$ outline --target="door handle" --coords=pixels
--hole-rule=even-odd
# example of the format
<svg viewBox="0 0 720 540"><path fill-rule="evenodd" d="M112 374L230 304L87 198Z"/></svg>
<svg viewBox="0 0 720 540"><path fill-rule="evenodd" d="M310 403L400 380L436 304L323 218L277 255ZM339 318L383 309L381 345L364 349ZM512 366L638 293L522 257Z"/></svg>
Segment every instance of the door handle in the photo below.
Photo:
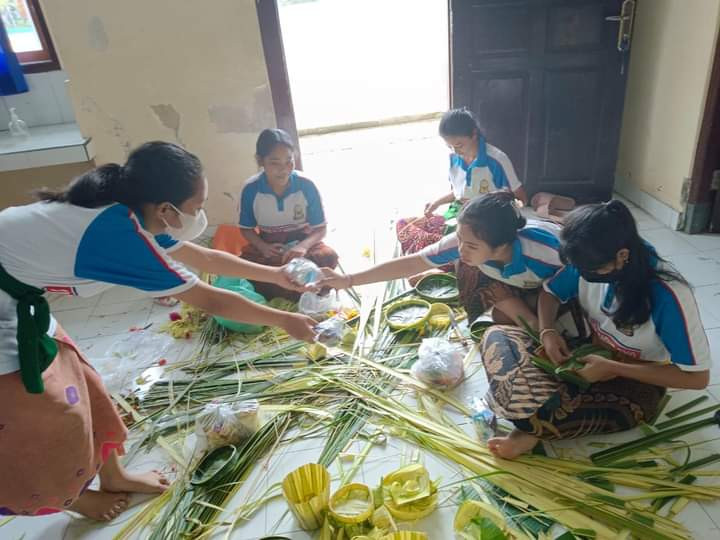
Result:
<svg viewBox="0 0 720 540"><path fill-rule="evenodd" d="M621 11L619 15L605 17L605 20L611 22L619 22L617 41L617 51L622 52L629 50L634 19L635 6L636 4L635 0L624 0L622 4Z"/></svg>

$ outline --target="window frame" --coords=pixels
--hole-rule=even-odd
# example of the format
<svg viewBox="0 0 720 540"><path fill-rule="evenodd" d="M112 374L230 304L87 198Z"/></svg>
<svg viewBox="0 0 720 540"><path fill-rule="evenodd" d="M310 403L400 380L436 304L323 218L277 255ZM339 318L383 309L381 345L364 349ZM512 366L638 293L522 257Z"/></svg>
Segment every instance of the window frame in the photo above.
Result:
<svg viewBox="0 0 720 540"><path fill-rule="evenodd" d="M60 70L61 66L55 49L43 14L40 8L38 0L25 0L27 6L43 49L39 51L32 51L15 53L23 72L27 74Z"/></svg>

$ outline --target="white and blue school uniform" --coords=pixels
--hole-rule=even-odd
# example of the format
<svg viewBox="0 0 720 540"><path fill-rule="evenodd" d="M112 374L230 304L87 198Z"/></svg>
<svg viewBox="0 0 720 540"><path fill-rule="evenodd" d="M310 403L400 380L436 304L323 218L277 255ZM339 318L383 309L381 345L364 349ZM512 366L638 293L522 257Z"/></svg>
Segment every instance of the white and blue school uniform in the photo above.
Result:
<svg viewBox="0 0 720 540"><path fill-rule="evenodd" d="M528 220L526 226L518 231L517 236L512 245L512 260L505 264L493 261L489 261L477 267L487 276L515 287L526 289L533 289L541 287L544 280L554 275L562 266L558 252L560 245L558 238L561 228L556 224L542 221ZM418 253L429 265L439 267L460 259L457 234L453 233L444 237L440 241L425 248Z"/></svg>
<svg viewBox="0 0 720 540"><path fill-rule="evenodd" d="M154 235L145 230L140 217L123 204L116 204L94 209L53 202L39 202L25 206L8 208L0 212L0 263L6 272L22 283L50 292L87 297L98 294L117 284L141 290L154 297L171 296L190 289L199 279L171 257L171 253L184 244L166 234ZM0 375L18 370L16 301L0 289ZM48 334L53 335L57 324L53 319Z"/></svg>
<svg viewBox="0 0 720 540"><path fill-rule="evenodd" d="M326 225L323 207L319 192L313 182L293 171L290 176L289 181L284 193L280 196L276 195L269 184L266 174L262 172L248 180L241 193L240 200L240 211L239 224L241 228L252 229L258 228L263 233L293 232L307 227L314 228Z"/></svg>
<svg viewBox="0 0 720 540"><path fill-rule="evenodd" d="M612 316L617 307L614 284L610 283L594 283L586 281L575 267L568 265L545 283L545 289L564 303L574 298L578 299L588 318L591 328L600 340L610 348L633 358L667 364L671 363L685 371L702 371L710 369L711 361L707 337L703 328L694 296L689 286L679 281L656 279L651 283L651 316L644 324L619 329L612 320Z"/></svg>
<svg viewBox="0 0 720 540"><path fill-rule="evenodd" d="M483 194L502 190L514 192L522 186L511 162L507 155L497 148L487 143L484 138L479 137L477 157L469 165L458 155L454 153L450 154L449 180L452 187L452 192L457 200L471 199Z"/></svg>

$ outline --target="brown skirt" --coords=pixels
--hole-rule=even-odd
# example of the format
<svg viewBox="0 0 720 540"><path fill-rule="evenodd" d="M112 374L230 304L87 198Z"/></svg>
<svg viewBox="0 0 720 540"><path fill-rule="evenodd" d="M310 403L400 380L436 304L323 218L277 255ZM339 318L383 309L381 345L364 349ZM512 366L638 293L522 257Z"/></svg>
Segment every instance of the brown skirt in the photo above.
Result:
<svg viewBox="0 0 720 540"><path fill-rule="evenodd" d="M29 394L24 388L19 371L0 376L0 485L0 515L43 515L61 511L73 504L89 485L112 451L122 454L127 431L97 372L88 364L73 342L59 326L55 336L59 353L43 375L45 390L42 394Z"/></svg>
<svg viewBox="0 0 720 540"><path fill-rule="evenodd" d="M530 360L535 348L533 342L522 329L510 326L495 326L486 331L481 347L482 358L489 383L489 389L486 399L489 406L498 416L512 421L516 428L544 439L566 439L596 433L607 433L627 430L652 417L665 393L665 388L625 378L618 378L592 384L584 391L575 385L562 382L533 365Z"/></svg>
<svg viewBox="0 0 720 540"><path fill-rule="evenodd" d="M337 253L330 247L320 241L308 250L305 257L321 267L336 268L339 259ZM269 300L277 297L286 298L296 302L299 298L300 293L288 290L274 284L252 281L256 291ZM282 256L266 257L252 245L245 246L240 257L261 264L272 266L283 266ZM261 238L267 243L280 243L285 244L291 242L304 240L311 233L304 229L287 233L261 234Z"/></svg>

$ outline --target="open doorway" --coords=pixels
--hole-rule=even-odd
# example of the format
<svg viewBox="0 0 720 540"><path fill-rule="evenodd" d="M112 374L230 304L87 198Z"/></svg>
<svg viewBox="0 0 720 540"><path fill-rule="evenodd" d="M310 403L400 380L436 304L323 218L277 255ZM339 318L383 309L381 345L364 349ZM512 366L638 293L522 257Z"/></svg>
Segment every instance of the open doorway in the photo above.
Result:
<svg viewBox="0 0 720 540"><path fill-rule="evenodd" d="M297 128L301 135L326 131L341 131L349 128L426 118L447 110L449 101L448 30L448 7L447 0L329 0L277 0L280 23Z"/></svg>

